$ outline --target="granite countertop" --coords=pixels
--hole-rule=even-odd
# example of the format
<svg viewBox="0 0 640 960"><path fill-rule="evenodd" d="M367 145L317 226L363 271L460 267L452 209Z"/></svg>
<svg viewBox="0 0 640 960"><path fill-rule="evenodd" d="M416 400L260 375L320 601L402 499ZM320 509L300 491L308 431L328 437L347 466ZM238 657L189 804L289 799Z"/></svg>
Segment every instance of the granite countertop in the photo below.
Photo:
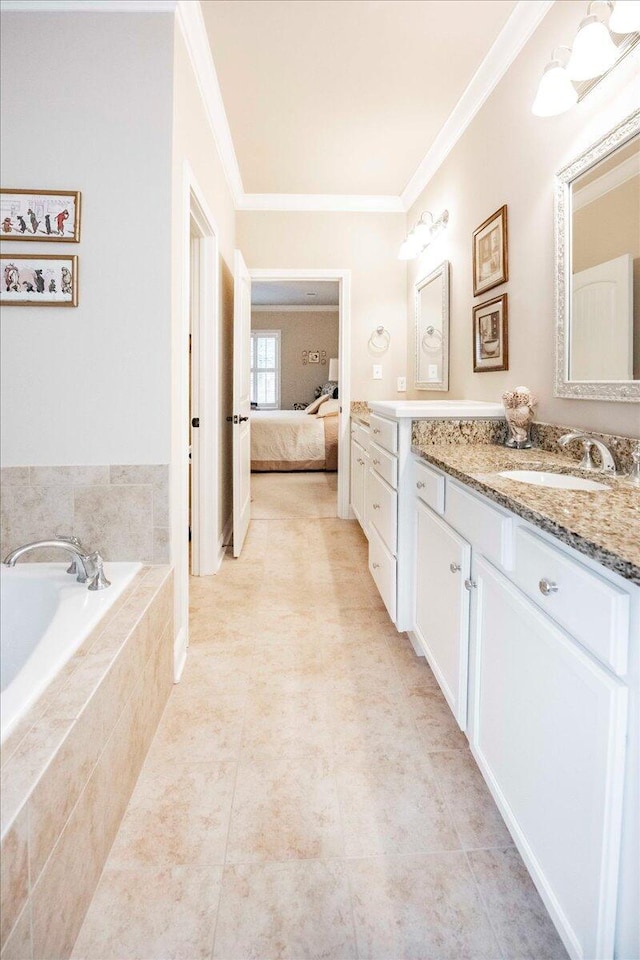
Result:
<svg viewBox="0 0 640 960"><path fill-rule="evenodd" d="M541 449L514 450L493 444L480 443L467 445L435 444L415 445L411 448L415 454L509 510L628 580L640 586L640 490L622 479L587 473L579 469L575 461ZM610 491L585 491L538 487L498 476L498 470L536 469L591 478L610 486Z"/></svg>
<svg viewBox="0 0 640 960"><path fill-rule="evenodd" d="M370 411L367 403L363 401L352 401L350 412L351 418L366 426L370 426Z"/></svg>

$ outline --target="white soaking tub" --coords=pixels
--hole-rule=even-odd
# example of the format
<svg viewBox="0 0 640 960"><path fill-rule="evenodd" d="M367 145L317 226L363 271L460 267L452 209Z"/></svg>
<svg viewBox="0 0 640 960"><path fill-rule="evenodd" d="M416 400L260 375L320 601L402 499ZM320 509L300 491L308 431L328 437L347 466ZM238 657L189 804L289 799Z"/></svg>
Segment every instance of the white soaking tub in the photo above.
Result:
<svg viewBox="0 0 640 960"><path fill-rule="evenodd" d="M1 738L2 742L72 656L133 579L143 565L132 562L105 563L105 573L112 585L107 589L93 592L66 572L68 561L63 563L17 563L13 569L0 564L0 614Z"/></svg>

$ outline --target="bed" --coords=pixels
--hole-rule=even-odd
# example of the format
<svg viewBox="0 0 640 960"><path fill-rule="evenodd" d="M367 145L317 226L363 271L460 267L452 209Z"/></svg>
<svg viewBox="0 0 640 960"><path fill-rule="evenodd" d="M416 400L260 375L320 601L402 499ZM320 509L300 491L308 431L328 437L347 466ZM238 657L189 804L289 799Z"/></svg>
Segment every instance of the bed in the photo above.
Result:
<svg viewBox="0 0 640 960"><path fill-rule="evenodd" d="M284 471L337 471L338 434L338 413L327 415L310 414L304 411L251 411L251 469L255 472Z"/></svg>

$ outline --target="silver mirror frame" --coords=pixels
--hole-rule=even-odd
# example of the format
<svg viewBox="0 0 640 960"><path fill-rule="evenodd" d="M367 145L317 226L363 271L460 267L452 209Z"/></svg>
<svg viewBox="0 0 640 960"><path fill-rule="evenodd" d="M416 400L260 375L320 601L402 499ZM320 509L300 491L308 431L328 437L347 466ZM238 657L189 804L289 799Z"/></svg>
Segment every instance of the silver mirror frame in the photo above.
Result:
<svg viewBox="0 0 640 960"><path fill-rule="evenodd" d="M605 136L559 172L555 179L555 250L556 264L555 287L556 343L555 396L576 399L624 402L640 402L640 381L571 381L567 379L568 364L571 275L571 183L595 164L640 132L640 109L630 115Z"/></svg>
<svg viewBox="0 0 640 960"><path fill-rule="evenodd" d="M416 282L414 298L415 350L414 388L419 390L440 391L449 391L449 308L450 300L449 291L450 281L449 277L450 271L449 261L445 260L427 275ZM442 379L437 381L423 381L419 380L420 372L420 353L422 340L420 326L420 294L423 288L438 278L442 276L442 295L441 306L442 328Z"/></svg>

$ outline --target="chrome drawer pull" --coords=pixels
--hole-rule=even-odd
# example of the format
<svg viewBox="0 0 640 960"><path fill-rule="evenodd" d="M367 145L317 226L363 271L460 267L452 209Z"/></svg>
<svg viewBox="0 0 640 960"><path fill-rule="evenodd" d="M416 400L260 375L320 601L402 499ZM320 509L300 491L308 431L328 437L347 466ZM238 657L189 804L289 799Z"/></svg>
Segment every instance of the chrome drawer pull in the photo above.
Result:
<svg viewBox="0 0 640 960"><path fill-rule="evenodd" d="M379 465L380 463L381 462L377 459L373 459L373 464L375 465Z"/></svg>
<svg viewBox="0 0 640 960"><path fill-rule="evenodd" d="M422 489L426 486L425 482L421 481L417 481L416 484L417 489Z"/></svg>
<svg viewBox="0 0 640 960"><path fill-rule="evenodd" d="M461 569L461 565L457 563L453 562L449 565L450 572L452 573L456 573L460 571Z"/></svg>
<svg viewBox="0 0 640 960"><path fill-rule="evenodd" d="M364 460L360 458L358 458L358 463L362 465L364 465Z"/></svg>
<svg viewBox="0 0 640 960"><path fill-rule="evenodd" d="M374 562L372 564L372 568L375 569L379 569L380 565L378 563Z"/></svg>
<svg viewBox="0 0 640 960"><path fill-rule="evenodd" d="M548 596L552 594L557 593L559 590L558 584L545 578L544 578L539 581L539 589L543 596Z"/></svg>
<svg viewBox="0 0 640 960"><path fill-rule="evenodd" d="M374 510L379 509L380 509L380 504L378 503L373 503L373 505L372 505Z"/></svg>
<svg viewBox="0 0 640 960"><path fill-rule="evenodd" d="M471 579L465 579L464 584L466 590L470 592L473 589L477 587L477 583Z"/></svg>
<svg viewBox="0 0 640 960"><path fill-rule="evenodd" d="M373 433L375 434L379 434L381 429L373 427Z"/></svg>

